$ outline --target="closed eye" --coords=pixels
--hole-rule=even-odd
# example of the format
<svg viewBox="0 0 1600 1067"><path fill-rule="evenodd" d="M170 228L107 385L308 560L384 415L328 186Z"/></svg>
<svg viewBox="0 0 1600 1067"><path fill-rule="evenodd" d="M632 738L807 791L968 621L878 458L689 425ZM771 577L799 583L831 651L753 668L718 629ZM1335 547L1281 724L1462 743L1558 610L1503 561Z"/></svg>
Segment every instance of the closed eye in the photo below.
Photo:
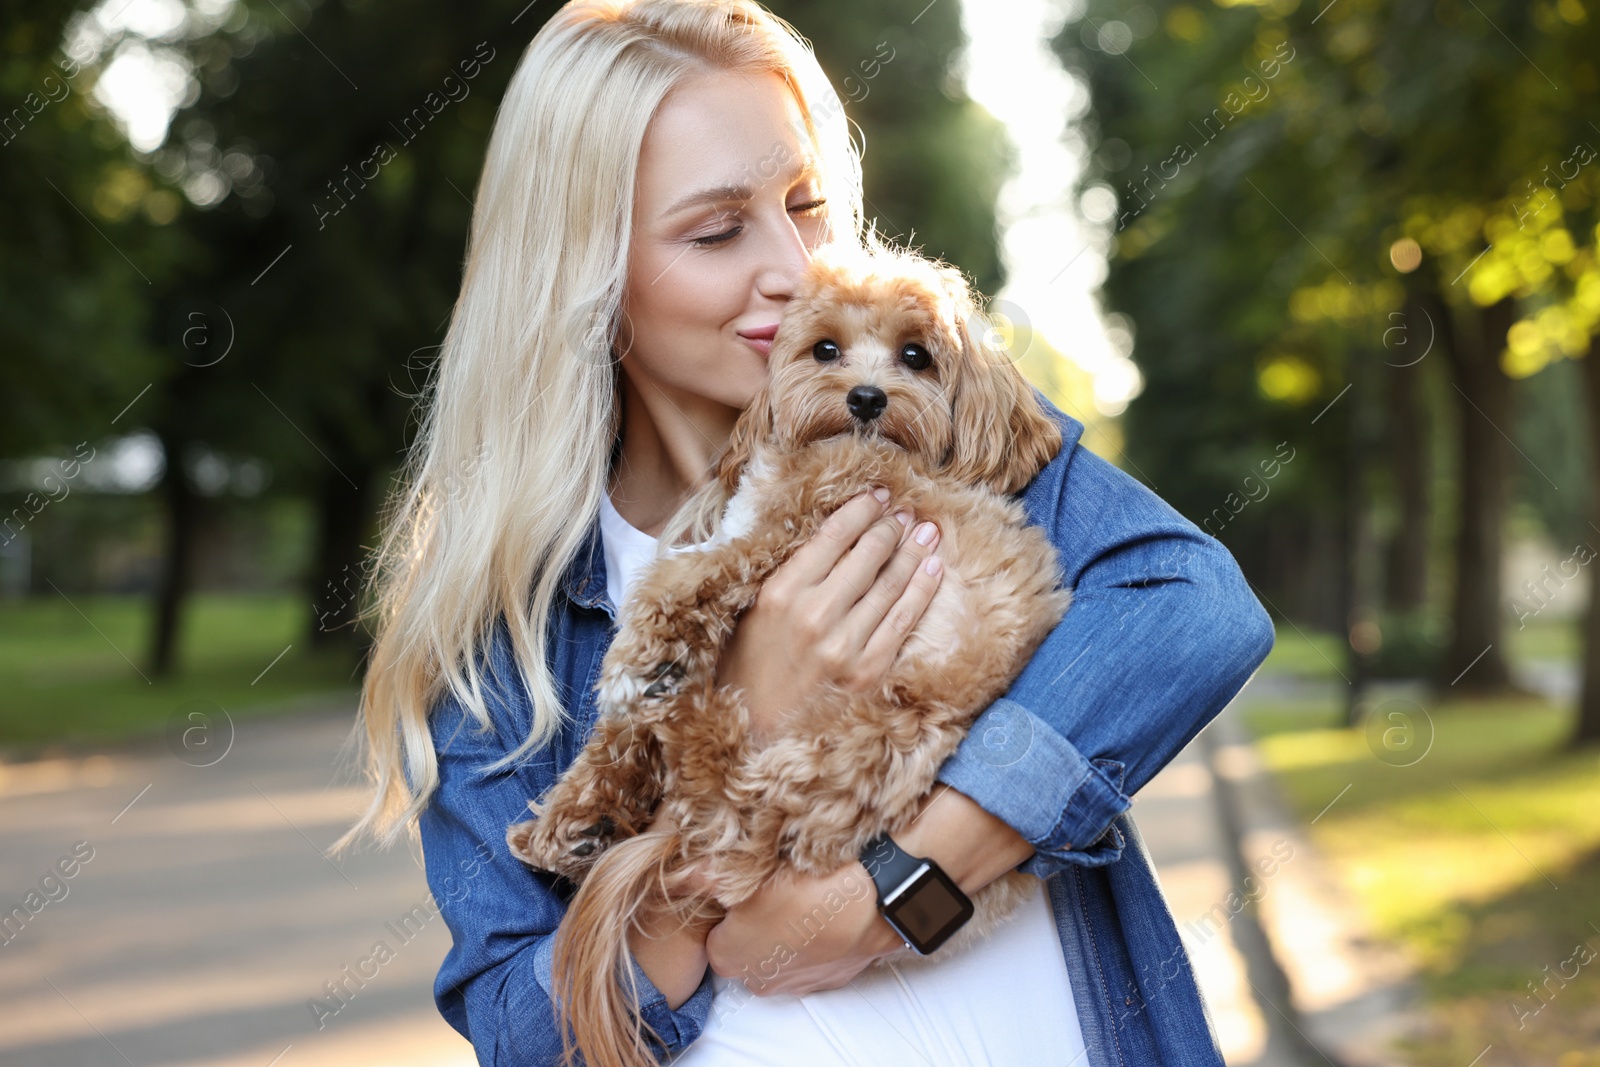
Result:
<svg viewBox="0 0 1600 1067"><path fill-rule="evenodd" d="M722 233L705 237L693 239L692 243L698 247L708 247L725 242L739 235L743 229L743 225L737 225ZM814 214L827 203L826 198L820 198L808 203L794 206L789 209L791 213L799 213L803 215Z"/></svg>

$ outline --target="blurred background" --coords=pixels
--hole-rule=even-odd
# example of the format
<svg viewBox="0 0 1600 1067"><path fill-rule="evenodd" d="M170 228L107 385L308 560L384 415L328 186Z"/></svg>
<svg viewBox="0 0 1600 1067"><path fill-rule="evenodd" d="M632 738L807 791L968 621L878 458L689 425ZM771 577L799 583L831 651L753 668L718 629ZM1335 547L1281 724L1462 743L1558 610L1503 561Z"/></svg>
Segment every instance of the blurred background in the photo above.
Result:
<svg viewBox="0 0 1600 1067"><path fill-rule="evenodd" d="M1600 1065L1600 592L1592 565L1600 546L1600 12L1592 0L772 0L812 43L864 140L868 212L884 231L963 267L990 297L993 322L1026 374L1087 428L1084 444L1140 479L1232 550L1279 629L1272 657L1217 722L1135 801L1231 1064ZM353 0L0 0L0 852L0 1062L11 1064L471 1064L472 1053L433 1010L430 980L449 942L412 851L325 855L360 799L342 755L368 635L356 620L368 552L457 290L473 191L495 110L522 50L556 5Z"/></svg>

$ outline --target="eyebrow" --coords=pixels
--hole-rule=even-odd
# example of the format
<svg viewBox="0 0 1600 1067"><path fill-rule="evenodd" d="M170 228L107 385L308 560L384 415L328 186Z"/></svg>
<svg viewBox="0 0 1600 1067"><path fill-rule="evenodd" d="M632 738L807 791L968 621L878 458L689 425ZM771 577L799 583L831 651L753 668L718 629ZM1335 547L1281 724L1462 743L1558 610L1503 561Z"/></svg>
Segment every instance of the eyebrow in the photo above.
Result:
<svg viewBox="0 0 1600 1067"><path fill-rule="evenodd" d="M753 195L749 185L725 183L721 185L706 188L683 197L662 213L662 218L669 218L691 207L733 201L745 201L751 199ZM809 177L819 177L821 173L817 157L813 155L806 155L791 169L789 180L792 184Z"/></svg>

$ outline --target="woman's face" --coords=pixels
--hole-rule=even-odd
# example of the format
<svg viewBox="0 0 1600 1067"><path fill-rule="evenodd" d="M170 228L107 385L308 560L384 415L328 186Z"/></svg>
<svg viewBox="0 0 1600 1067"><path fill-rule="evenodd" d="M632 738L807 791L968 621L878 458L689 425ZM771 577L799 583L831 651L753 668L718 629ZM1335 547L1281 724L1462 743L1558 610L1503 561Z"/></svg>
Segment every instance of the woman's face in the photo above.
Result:
<svg viewBox="0 0 1600 1067"><path fill-rule="evenodd" d="M766 346L741 336L774 328L815 247L826 238L820 177L806 166L812 157L799 106L780 76L718 73L683 82L664 100L648 128L640 158L627 283L618 340L624 367L642 393L657 388L684 411L708 401L743 410L767 377Z"/></svg>

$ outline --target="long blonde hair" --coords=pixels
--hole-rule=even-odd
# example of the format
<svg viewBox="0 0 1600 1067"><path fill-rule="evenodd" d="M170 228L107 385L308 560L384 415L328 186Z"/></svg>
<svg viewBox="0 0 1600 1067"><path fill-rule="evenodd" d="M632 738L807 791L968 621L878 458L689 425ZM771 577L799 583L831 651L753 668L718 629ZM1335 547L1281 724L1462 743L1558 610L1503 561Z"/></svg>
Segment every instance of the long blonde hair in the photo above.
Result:
<svg viewBox="0 0 1600 1067"><path fill-rule="evenodd" d="M439 782L428 712L448 690L483 731L496 727L485 701L479 653L502 616L533 707L531 730L497 767L543 747L569 719L546 657L552 610L563 577L596 520L620 426L619 367L611 348L625 284L637 168L646 128L663 97L688 76L719 71L781 75L793 92L821 167L829 232L846 241L861 234L861 157L838 97L803 38L790 25L751 0L575 0L557 11L528 45L498 110L475 200L463 281L399 486L386 504L364 612L376 634L361 693L357 734L373 792L369 805L335 849L367 834L388 843L413 826ZM668 527L682 530L686 513L706 510L708 496L702 491L685 500Z"/></svg>

